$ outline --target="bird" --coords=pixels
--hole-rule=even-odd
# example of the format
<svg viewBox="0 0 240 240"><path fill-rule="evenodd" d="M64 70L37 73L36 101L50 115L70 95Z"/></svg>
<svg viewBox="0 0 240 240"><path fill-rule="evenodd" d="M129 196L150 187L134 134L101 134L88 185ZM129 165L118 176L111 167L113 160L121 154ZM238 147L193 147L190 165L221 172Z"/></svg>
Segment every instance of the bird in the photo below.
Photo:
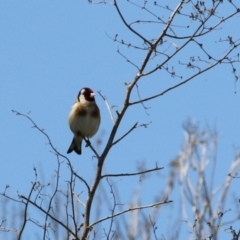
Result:
<svg viewBox="0 0 240 240"><path fill-rule="evenodd" d="M80 156L82 152L81 148L82 142L83 137L88 138L94 136L98 131L101 120L100 111L95 101L94 95L96 95L93 90L87 87L83 87L79 92L75 103L72 107L69 116L68 120L69 126L74 135L72 142L66 154L68 154L74 151Z"/></svg>

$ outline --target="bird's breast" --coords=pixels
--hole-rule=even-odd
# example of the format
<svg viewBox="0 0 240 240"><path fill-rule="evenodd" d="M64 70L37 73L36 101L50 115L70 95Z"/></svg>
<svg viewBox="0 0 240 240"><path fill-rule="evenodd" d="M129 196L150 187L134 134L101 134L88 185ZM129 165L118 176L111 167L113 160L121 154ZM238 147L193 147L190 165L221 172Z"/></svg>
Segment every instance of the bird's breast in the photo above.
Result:
<svg viewBox="0 0 240 240"><path fill-rule="evenodd" d="M71 129L74 134L78 134L80 132L83 136L88 137L95 135L99 127L100 123L100 117L99 110L97 106L98 105L87 105L75 103L72 109L69 116L69 125Z"/></svg>

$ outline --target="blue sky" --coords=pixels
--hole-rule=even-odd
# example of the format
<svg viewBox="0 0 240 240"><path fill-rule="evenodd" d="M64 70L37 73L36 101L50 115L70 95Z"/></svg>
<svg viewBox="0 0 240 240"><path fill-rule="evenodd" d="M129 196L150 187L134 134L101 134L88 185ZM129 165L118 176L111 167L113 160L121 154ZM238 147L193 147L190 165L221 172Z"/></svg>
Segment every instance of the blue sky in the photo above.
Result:
<svg viewBox="0 0 240 240"><path fill-rule="evenodd" d="M31 112L30 116L40 128L44 128L59 152L65 154L72 140L72 135L68 126L68 113L81 87L91 87L95 92L100 91L108 100L110 105L115 106L114 110L121 110L125 92L125 83L133 80L137 70L123 59L117 52L117 48L137 64L143 61L144 53L129 49L111 40L107 35L114 36L117 32L120 37L138 42L123 25L113 6L90 4L86 1L24 1L0 0L0 7L0 112L1 126L0 146L1 163L0 188L2 193L6 184L10 185L9 193L15 195L17 191L27 195L34 177L33 166L37 167L40 175L47 181L51 179L56 168L56 158L50 151L50 146L46 144L47 140L36 130L31 128L32 124L26 119L12 114L12 109L25 114ZM106 160L104 173L134 172L139 162L145 161L148 168L154 167L155 163L165 168L159 179L159 188L156 193L156 179L151 177L142 192L144 204L149 204L163 188L169 171L169 162L177 156L184 140L182 125L188 118L193 119L203 128L207 125L218 130L219 136L217 181L216 186L226 177L231 162L240 146L240 126L239 83L235 83L231 68L222 64L216 68L199 76L188 83L158 98L146 103L148 115L140 105L131 107L126 114L117 134L118 138L135 124L152 123L146 128L137 128L123 141L113 148ZM164 72L160 71L140 83L142 96L148 96L177 83L179 79L173 78ZM89 148L84 148L81 156L72 153L69 158L77 171L91 183L96 163ZM98 133L92 140L93 146L99 138L103 143L96 148L100 153L104 148L112 127L112 123L104 102L98 94L96 100L101 110L102 121ZM216 32L215 39L233 34L239 39L239 17L237 16L230 22ZM119 189L124 189L121 199L125 204L131 199L134 186L139 183L137 178L119 180ZM212 53L217 55L225 52L212 40L210 45ZM190 48L180 56L183 62L193 48ZM157 37L160 32L152 28L149 32ZM132 8L124 8L130 20ZM232 190L239 198L239 191L234 184ZM136 91L132 99L137 99ZM63 172L63 179L68 173Z"/></svg>

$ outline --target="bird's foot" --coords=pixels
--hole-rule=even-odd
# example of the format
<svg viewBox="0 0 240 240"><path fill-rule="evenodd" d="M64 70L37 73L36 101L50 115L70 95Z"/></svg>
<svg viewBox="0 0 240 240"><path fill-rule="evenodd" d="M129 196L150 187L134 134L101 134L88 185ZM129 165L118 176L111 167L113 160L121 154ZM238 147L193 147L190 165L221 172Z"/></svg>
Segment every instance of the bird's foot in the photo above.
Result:
<svg viewBox="0 0 240 240"><path fill-rule="evenodd" d="M85 148L86 147L88 147L92 144L91 143L89 139L90 138L85 138L86 144Z"/></svg>

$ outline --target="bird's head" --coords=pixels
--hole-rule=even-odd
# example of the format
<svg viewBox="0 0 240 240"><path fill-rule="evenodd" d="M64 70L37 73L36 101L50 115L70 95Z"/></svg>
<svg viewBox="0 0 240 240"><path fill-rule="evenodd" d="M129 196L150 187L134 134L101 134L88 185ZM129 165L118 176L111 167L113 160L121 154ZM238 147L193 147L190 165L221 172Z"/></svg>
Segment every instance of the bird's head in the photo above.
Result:
<svg viewBox="0 0 240 240"><path fill-rule="evenodd" d="M85 102L95 102L95 98L94 97L96 94L91 89L86 87L87 88L82 88L79 92L77 99L77 101L84 103Z"/></svg>

